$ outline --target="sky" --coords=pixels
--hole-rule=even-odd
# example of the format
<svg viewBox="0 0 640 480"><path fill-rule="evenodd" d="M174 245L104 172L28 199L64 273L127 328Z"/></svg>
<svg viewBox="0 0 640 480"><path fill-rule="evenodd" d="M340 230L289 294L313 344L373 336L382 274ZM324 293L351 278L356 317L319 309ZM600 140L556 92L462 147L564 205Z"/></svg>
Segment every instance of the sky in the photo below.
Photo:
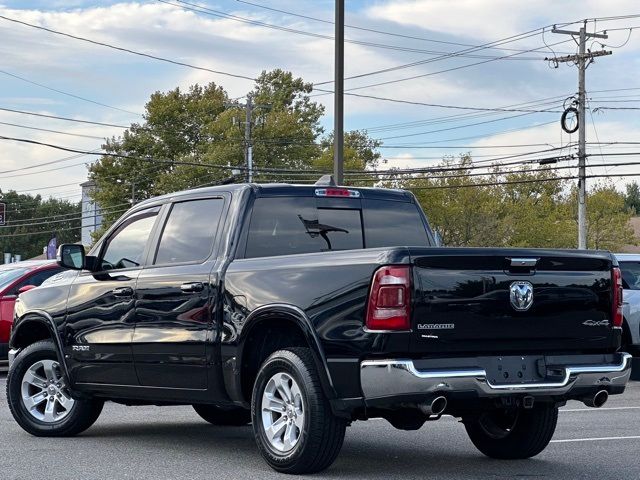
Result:
<svg viewBox="0 0 640 480"><path fill-rule="evenodd" d="M613 166L618 163L640 162L640 145L600 145L609 142L640 142L640 102L640 4L635 0L535 0L515 2L511 0L346 0L345 91L345 130L367 129L371 136L383 140L384 167L424 167L437 163L443 156L470 153L476 161L515 155L531 159L550 155L543 150L565 147L552 153L575 153L576 134L564 134L559 123L564 100L577 92L578 73L575 65L561 64L555 69L544 57L575 53L576 45L570 36L551 33L551 26L599 18L586 24L589 32L608 30L609 38L601 41L614 55L599 58L587 68L588 116L587 141L602 143L590 146L588 164L608 166L588 168L588 175L629 175L610 179L620 189L640 171L640 165ZM188 11L177 0L137 2L77 0L0 0L1 16L157 56L251 78L273 68L284 68L325 90L333 89L333 2L322 0L226 0L188 1L210 10ZM253 87L250 80L169 64L42 31L0 18L0 108L124 126L141 121L144 105L152 93L212 81L224 87L231 97L241 97ZM43 146L0 140L0 187L72 200L80 199L79 184L87 179L86 164L97 157L78 157ZM70 122L0 110L0 135L33 140L83 150L98 150L106 137L121 135L123 128ZM313 99L326 105L325 130L332 129L333 96L318 90ZM527 111L484 111L498 106ZM577 30L581 23L571 23L561 28ZM588 44L593 51L603 47L594 40ZM609 18L639 14L637 18ZM472 48L489 44L491 48Z"/></svg>

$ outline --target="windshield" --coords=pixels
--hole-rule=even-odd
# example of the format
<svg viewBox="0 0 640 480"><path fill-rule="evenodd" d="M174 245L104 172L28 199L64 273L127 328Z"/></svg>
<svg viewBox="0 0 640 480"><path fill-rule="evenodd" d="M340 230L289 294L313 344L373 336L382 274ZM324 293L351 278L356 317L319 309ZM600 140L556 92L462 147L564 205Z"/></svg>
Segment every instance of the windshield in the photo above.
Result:
<svg viewBox="0 0 640 480"><path fill-rule="evenodd" d="M17 279L29 271L25 268L14 268L12 269L8 269L0 270L0 290L4 290L7 286Z"/></svg>
<svg viewBox="0 0 640 480"><path fill-rule="evenodd" d="M622 273L623 281L623 288L633 290L640 290L640 261L626 261L624 262L619 262L620 268Z"/></svg>

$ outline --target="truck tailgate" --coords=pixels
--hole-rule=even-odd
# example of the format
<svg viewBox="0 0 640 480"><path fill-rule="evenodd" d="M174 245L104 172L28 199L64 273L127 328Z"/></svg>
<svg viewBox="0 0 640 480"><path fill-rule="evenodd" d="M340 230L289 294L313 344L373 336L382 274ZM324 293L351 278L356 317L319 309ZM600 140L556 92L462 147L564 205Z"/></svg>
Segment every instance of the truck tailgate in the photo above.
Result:
<svg viewBox="0 0 640 480"><path fill-rule="evenodd" d="M540 352L613 351L618 347L619 335L612 327L612 276L613 258L608 252L490 249L426 249L410 248L414 289L412 315L412 351L429 353L472 352L476 354L516 352L520 354Z"/></svg>

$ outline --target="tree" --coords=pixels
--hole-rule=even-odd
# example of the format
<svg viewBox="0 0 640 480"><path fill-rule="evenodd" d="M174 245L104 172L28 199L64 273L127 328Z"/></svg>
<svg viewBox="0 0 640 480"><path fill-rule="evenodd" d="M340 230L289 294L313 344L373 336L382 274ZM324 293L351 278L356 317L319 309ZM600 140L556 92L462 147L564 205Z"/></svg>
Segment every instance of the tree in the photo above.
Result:
<svg viewBox="0 0 640 480"><path fill-rule="evenodd" d="M626 204L624 195L616 190L612 184L601 183L593 187L587 197L587 248L620 251L624 245L636 244L633 230L629 222L633 212Z"/></svg>
<svg viewBox="0 0 640 480"><path fill-rule="evenodd" d="M223 88L212 83L206 86L194 85L185 92L177 88L168 92L155 92L145 107L144 123L132 125L121 137L109 139L104 147L107 153L90 167L90 177L97 183L93 199L104 209L114 208L105 214L104 227L94 235L99 236L117 217L124 204L169 192L219 183L229 178L234 167L244 167L244 132L245 110L230 100ZM250 93L254 104L252 144L253 148L254 180L259 182L280 181L307 182L320 176L317 171L332 172L332 137L324 137L320 121L324 112L323 106L311 100L312 84L278 69L260 75ZM345 136L345 160L349 169L358 170L375 167L380 157L376 150L380 144L367 136L366 132L348 132ZM126 155L140 159L122 159L115 155ZM276 173L269 169L284 170Z"/></svg>
<svg viewBox="0 0 640 480"><path fill-rule="evenodd" d="M446 246L477 246L575 248L577 243L576 190L565 181L558 179L557 169L546 167L522 169L517 173L504 172L499 165L495 165L488 175L472 176L477 170L471 170L471 160L468 155L457 158L446 158L431 173L413 176L400 176L386 183L390 186L397 186L413 190L431 222L432 227L438 231ZM625 196L618 192L610 185L600 184L593 187L588 194L588 248L619 250L625 245L635 243L632 230L629 224L631 210L625 206Z"/></svg>
<svg viewBox="0 0 640 480"><path fill-rule="evenodd" d="M432 226L441 235L443 243L448 246L491 246L500 245L504 236L498 214L499 206L499 194L495 187L473 187L478 183L493 183L492 177L480 179L469 176L471 160L467 154L457 158L445 158L439 166L446 169L457 169L420 175L413 178L397 181L397 186L411 190L416 195Z"/></svg>
<svg viewBox="0 0 640 480"><path fill-rule="evenodd" d="M627 208L632 209L634 214L640 213L640 187L636 180L626 185L626 189L625 204Z"/></svg>
<svg viewBox="0 0 640 480"><path fill-rule="evenodd" d="M54 234L58 237L58 243L79 241L81 233L80 219L81 213L80 204L51 198L44 201L40 195L20 194L14 191L0 192L0 202L7 203L6 226L0 228L0 253L10 253L14 255L21 255L23 259L31 258L42 254L43 250Z"/></svg>

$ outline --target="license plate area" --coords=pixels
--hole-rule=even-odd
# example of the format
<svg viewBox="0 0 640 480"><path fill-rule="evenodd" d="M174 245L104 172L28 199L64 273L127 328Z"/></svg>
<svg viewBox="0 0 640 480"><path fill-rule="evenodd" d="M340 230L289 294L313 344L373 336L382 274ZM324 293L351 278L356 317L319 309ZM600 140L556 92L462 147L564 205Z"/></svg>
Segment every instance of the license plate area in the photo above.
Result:
<svg viewBox="0 0 640 480"><path fill-rule="evenodd" d="M487 374L487 378L490 383L494 385L512 385L541 382L546 379L547 369L544 356L503 356L497 357L486 358L483 366Z"/></svg>

